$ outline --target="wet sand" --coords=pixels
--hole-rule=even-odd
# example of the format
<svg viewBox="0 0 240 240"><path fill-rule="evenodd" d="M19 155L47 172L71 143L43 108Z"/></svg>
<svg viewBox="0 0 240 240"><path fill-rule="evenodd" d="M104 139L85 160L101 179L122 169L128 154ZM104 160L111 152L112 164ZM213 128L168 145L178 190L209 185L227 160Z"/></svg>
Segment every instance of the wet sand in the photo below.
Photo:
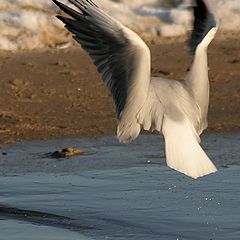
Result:
<svg viewBox="0 0 240 240"><path fill-rule="evenodd" d="M0 101L0 142L7 143L24 140L89 137L109 135L114 135L116 126L114 105L94 66L87 55L79 47L66 49L45 50L12 52L0 52L0 86L1 90ZM209 57L211 88L211 98L209 114L209 131L240 131L240 113L239 109L240 103L240 44L238 35L220 37L216 39L209 49ZM182 79L189 70L191 59L182 40L165 40L149 44L153 53L152 66L152 72L154 76L161 76L171 78Z"/></svg>
<svg viewBox="0 0 240 240"><path fill-rule="evenodd" d="M240 140L239 134L206 134L203 139L203 146L219 169L217 173L197 180L193 180L166 167L164 160L163 139L158 136L142 136L135 142L129 145L120 145L114 137L109 137L90 139L24 142L13 145L5 145L1 150L0 161L1 181L0 196L0 235L2 240L36 240L75 239L79 240L94 239L128 240L133 239L145 240L208 239L221 240L225 239L238 240L240 232L239 188L240 180L239 176L240 166L239 144ZM44 154L67 146L72 146L83 149L84 154L67 159L56 159L48 158Z"/></svg>

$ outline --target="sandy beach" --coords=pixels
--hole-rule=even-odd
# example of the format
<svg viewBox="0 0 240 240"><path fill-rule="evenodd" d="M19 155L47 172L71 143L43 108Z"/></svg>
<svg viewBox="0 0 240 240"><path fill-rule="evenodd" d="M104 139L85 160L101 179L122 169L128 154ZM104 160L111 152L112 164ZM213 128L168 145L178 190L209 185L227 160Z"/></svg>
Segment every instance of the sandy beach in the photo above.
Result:
<svg viewBox="0 0 240 240"><path fill-rule="evenodd" d="M114 135L116 130L115 109L110 95L107 91L88 55L78 47L64 49L51 49L30 51L0 52L0 86L2 90L0 97L0 142L5 143L12 143L16 141L67 138L89 137L109 135ZM209 114L209 126L208 131L240 131L240 113L239 109L240 99L240 85L239 81L240 63L240 51L239 34L234 34L221 38L217 38L209 49L209 56L211 95ZM184 40L163 39L149 44L153 54L152 59L152 75L170 78L182 79L187 73L192 60L187 50Z"/></svg>

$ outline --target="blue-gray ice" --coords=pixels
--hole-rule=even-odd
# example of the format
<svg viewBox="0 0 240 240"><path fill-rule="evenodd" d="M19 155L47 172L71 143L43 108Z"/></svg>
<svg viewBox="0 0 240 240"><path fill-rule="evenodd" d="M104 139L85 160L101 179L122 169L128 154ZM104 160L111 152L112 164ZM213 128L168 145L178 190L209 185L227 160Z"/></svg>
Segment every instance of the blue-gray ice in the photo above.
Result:
<svg viewBox="0 0 240 240"><path fill-rule="evenodd" d="M240 182L240 155L239 151L240 141L240 134L207 134L203 139L204 147L219 168L218 173L197 180L193 180L166 167L164 163L164 155L162 139L157 136L143 136L133 144L126 146L118 144L114 138L110 137L106 138L40 142L27 142L5 147L0 150L8 155L0 155L0 240L36 240L45 239L49 240L62 239L75 240L96 239L126 240L130 239L149 240L182 240L224 239L234 240L240 239L240 192L239 188ZM63 160L44 158L44 153L56 150L67 146L82 148L86 154Z"/></svg>

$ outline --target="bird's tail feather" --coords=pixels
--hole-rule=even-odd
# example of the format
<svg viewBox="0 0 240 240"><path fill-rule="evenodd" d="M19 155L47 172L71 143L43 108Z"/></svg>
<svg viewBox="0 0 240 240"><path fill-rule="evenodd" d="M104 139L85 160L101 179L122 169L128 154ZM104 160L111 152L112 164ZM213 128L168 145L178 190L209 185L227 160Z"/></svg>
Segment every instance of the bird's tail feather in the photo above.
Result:
<svg viewBox="0 0 240 240"><path fill-rule="evenodd" d="M217 171L217 169L201 147L198 142L198 137L197 135L191 126L190 122L186 119L180 122L173 121L170 118L164 117L163 132L165 139L165 147L167 163L169 167L195 179L215 172Z"/></svg>

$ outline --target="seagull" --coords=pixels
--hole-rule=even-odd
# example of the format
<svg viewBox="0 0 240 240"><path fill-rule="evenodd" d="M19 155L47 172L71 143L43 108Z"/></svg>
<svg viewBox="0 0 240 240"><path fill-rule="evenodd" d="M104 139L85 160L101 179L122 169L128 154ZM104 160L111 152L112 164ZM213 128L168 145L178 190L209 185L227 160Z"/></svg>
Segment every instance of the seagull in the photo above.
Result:
<svg viewBox="0 0 240 240"><path fill-rule="evenodd" d="M106 13L92 0L68 0L77 8L73 9L56 0L51 0L68 16L57 16L65 25L68 30L72 33L74 38L89 55L111 94L116 105L117 129L117 136L120 142L128 143L137 138L141 130L156 131L164 135L165 142L166 162L169 167L175 170L195 179L216 172L216 168L200 145L200 135L207 127L207 119L209 100L209 87L207 50L209 45L214 38L218 28L218 22L215 11L215 4L213 0L196 0L193 8L194 16L193 29L188 44L193 57L193 61L189 73L182 81L156 77L151 77L151 53L149 48L143 40L134 32Z"/></svg>

